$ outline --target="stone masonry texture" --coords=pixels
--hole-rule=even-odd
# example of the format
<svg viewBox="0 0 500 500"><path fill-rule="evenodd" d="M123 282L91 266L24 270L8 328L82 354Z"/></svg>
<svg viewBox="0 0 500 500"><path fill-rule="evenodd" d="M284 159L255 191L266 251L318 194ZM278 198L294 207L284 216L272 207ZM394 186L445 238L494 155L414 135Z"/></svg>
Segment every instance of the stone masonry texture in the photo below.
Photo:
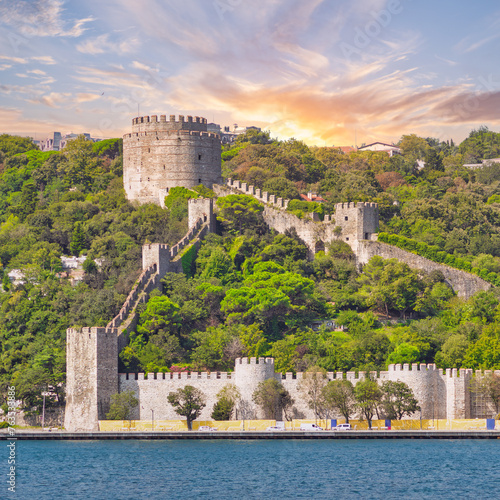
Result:
<svg viewBox="0 0 500 500"><path fill-rule="evenodd" d="M179 186L190 188L202 184L210 188L216 183L221 183L221 144L219 135L207 132L207 122L206 118L178 116L178 121L173 114L167 120L165 115L154 115L134 118L132 124L132 132L123 136L123 174L125 190L128 200L143 203L163 204L163 200L170 188Z"/></svg>

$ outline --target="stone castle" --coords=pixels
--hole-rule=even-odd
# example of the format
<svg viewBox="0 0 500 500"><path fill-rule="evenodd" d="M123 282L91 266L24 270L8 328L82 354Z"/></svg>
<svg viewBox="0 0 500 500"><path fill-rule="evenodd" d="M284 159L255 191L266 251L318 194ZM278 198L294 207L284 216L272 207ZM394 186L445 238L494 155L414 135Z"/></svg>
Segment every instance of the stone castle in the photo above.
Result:
<svg viewBox="0 0 500 500"><path fill-rule="evenodd" d="M165 115L154 115L134 118L132 124L132 133L123 135L123 171L124 187L129 200L135 200L141 203L162 203L170 188L179 186L189 188L202 184L210 188L216 183L221 183L221 150L219 134L207 132L207 119L189 116L179 116L177 122L173 114L167 120Z"/></svg>
<svg viewBox="0 0 500 500"><path fill-rule="evenodd" d="M143 245L143 270L118 315L105 327L67 329L67 367L65 429L75 431L96 431L109 409L111 395L129 389L135 392L140 402L133 418L148 419L153 409L158 419L179 418L165 400L169 392L188 384L199 388L207 395L207 405L200 419L209 419L217 393L225 384L232 383L238 387L242 396L238 416L247 419L261 416L252 401L252 395L259 382L271 378L279 380L295 399L294 413L299 417L313 418L312 412L303 401L298 388L302 374L276 374L272 358L237 359L234 373L192 373L118 374L118 354L128 341L128 334L135 328L138 318L137 305L147 301L152 290L161 286L161 279L168 272L182 272L182 255L191 248L199 245L202 238L215 229L213 201L208 199L189 199L189 231L173 248L158 243ZM222 196L232 193L244 193L254 196L265 205L264 220L279 233L294 228L313 256L334 239L341 239L350 245L359 264L365 264L371 256L396 257L412 266L428 271L439 267L448 282L461 296L467 297L490 286L477 276L434 263L410 253L376 241L378 228L378 206L374 203L345 203L337 205L335 216L326 216L323 222L313 217L300 219L285 210L289 201L231 179L222 186L220 140L217 134L208 133L206 118L178 117L154 116L134 118L131 133L124 136L124 186L129 201L161 204L169 189L178 186L190 188L200 184L213 188L217 195ZM468 389L472 374L472 370L440 370L433 365L391 366L388 371L373 375L379 380L402 380L412 388L422 407L422 418L465 418L479 416L481 411ZM355 383L364 375L328 373L329 380L345 377Z"/></svg>

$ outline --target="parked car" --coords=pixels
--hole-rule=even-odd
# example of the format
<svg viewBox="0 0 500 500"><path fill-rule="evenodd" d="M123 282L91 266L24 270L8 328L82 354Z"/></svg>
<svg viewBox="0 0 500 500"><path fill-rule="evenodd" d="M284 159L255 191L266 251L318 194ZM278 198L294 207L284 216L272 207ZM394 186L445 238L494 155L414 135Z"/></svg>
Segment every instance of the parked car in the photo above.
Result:
<svg viewBox="0 0 500 500"><path fill-rule="evenodd" d="M332 429L336 431L341 431L352 430L352 428L350 424L348 423L341 423L343 424L338 424L337 426Z"/></svg>
<svg viewBox="0 0 500 500"><path fill-rule="evenodd" d="M315 424L301 424L300 429L300 431L323 431L323 428Z"/></svg>
<svg viewBox="0 0 500 500"><path fill-rule="evenodd" d="M214 428L209 426L203 425L205 426L200 426L198 429L199 432L210 432L217 431L217 428Z"/></svg>
<svg viewBox="0 0 500 500"><path fill-rule="evenodd" d="M282 427L274 426L270 426L266 428L266 431L275 432L283 431L286 430Z"/></svg>

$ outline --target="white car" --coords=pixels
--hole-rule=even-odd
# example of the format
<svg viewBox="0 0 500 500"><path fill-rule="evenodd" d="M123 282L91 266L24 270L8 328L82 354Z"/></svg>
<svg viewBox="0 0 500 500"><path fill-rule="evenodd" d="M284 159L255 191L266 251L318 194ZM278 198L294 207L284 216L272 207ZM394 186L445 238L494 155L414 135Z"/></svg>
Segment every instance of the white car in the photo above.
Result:
<svg viewBox="0 0 500 500"><path fill-rule="evenodd" d="M198 429L199 432L210 432L217 431L217 428L213 428L209 426L200 426Z"/></svg>
<svg viewBox="0 0 500 500"><path fill-rule="evenodd" d="M284 431L285 429L281 427L275 426L270 426L266 428L266 431L275 432Z"/></svg>
<svg viewBox="0 0 500 500"><path fill-rule="evenodd" d="M323 429L319 426L315 424L301 424L300 429L300 431L323 431Z"/></svg>
<svg viewBox="0 0 500 500"><path fill-rule="evenodd" d="M336 431L341 431L352 430L352 428L350 424L348 423L344 423L343 424L339 424L335 427L332 429Z"/></svg>

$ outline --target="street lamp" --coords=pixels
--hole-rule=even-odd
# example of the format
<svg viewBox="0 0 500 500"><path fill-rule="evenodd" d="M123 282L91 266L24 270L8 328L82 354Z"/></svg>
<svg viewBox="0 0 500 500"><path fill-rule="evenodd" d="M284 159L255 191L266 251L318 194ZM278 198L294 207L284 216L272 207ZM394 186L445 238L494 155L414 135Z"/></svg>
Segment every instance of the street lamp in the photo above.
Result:
<svg viewBox="0 0 500 500"><path fill-rule="evenodd" d="M43 397L43 402L42 419L42 430L44 430L45 412L45 397L50 395L50 393L48 392L42 392L41 394Z"/></svg>

